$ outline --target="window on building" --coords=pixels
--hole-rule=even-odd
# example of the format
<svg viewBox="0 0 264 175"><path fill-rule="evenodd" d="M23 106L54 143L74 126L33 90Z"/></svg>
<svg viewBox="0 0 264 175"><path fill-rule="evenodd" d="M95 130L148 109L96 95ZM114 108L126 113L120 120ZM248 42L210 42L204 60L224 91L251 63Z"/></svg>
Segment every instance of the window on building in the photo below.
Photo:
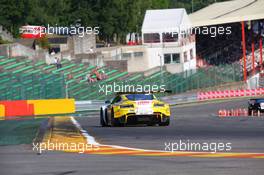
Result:
<svg viewBox="0 0 264 175"><path fill-rule="evenodd" d="M188 61L187 52L184 52L184 62L187 62Z"/></svg>
<svg viewBox="0 0 264 175"><path fill-rule="evenodd" d="M123 53L122 56L124 59L131 58L131 53Z"/></svg>
<svg viewBox="0 0 264 175"><path fill-rule="evenodd" d="M143 57L143 52L134 52L134 57Z"/></svg>
<svg viewBox="0 0 264 175"><path fill-rule="evenodd" d="M175 63L180 63L180 54L175 54L177 53L173 54L172 55L172 62Z"/></svg>
<svg viewBox="0 0 264 175"><path fill-rule="evenodd" d="M170 64L171 62L171 54L164 54L164 64Z"/></svg>
<svg viewBox="0 0 264 175"><path fill-rule="evenodd" d="M190 52L190 59L192 60L194 58L193 55L193 49L191 49Z"/></svg>
<svg viewBox="0 0 264 175"><path fill-rule="evenodd" d="M162 34L162 38L163 42L177 42L178 40L178 33L170 32L172 33L164 33Z"/></svg>
<svg viewBox="0 0 264 175"><path fill-rule="evenodd" d="M176 53L172 53L168 54L164 54L164 64L181 63L180 62L180 54Z"/></svg>
<svg viewBox="0 0 264 175"><path fill-rule="evenodd" d="M145 33L144 36L144 43L159 43L160 41L160 37L159 33Z"/></svg>

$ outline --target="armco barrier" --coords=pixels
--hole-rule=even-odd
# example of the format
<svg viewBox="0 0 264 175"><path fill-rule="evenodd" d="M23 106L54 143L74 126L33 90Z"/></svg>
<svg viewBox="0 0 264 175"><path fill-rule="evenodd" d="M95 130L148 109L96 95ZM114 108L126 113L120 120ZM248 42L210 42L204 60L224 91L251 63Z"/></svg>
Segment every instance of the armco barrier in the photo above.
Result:
<svg viewBox="0 0 264 175"><path fill-rule="evenodd" d="M197 95L198 100L203 100L218 99L225 98L242 97L246 97L255 96L264 95L264 88L260 88L256 89L251 89L233 90L215 91L202 92L198 92Z"/></svg>
<svg viewBox="0 0 264 175"><path fill-rule="evenodd" d="M76 111L80 112L83 111L99 111L101 106L106 104L105 103L103 100L88 100L86 101L76 101L75 103Z"/></svg>
<svg viewBox="0 0 264 175"><path fill-rule="evenodd" d="M5 106L1 104L0 105L0 117L4 117L5 115Z"/></svg>
<svg viewBox="0 0 264 175"><path fill-rule="evenodd" d="M179 104L184 103L188 103L197 101L197 94L195 93L187 93L183 94L178 94L169 96L161 97L161 100L171 105Z"/></svg>
<svg viewBox="0 0 264 175"><path fill-rule="evenodd" d="M187 94L181 94L173 95L169 96L161 97L161 100L171 105L173 105L185 103L196 102L197 100L197 94L195 93L189 93ZM75 103L76 111L80 112L85 111L99 111L101 106L106 104L105 103L103 100L88 100L86 101L76 101Z"/></svg>
<svg viewBox="0 0 264 175"><path fill-rule="evenodd" d="M74 113L75 111L75 100L73 99L49 99L47 100L26 100L6 101L0 101L0 117L17 116L27 116L40 115L59 114Z"/></svg>
<svg viewBox="0 0 264 175"><path fill-rule="evenodd" d="M28 104L33 104L34 108L34 115L40 115L55 114L72 113L76 112L75 111L75 103L74 99L52 99L50 100L27 100Z"/></svg>
<svg viewBox="0 0 264 175"><path fill-rule="evenodd" d="M34 109L33 105L28 104L26 100L19 100L15 101L0 101L0 104L4 106L4 112L1 113L4 113L4 116L29 116L34 115Z"/></svg>

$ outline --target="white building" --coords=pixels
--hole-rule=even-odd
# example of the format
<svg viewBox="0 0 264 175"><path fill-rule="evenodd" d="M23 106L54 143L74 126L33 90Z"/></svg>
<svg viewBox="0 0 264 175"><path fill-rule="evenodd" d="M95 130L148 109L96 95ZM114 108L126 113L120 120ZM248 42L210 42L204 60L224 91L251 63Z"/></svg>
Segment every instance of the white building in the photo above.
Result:
<svg viewBox="0 0 264 175"><path fill-rule="evenodd" d="M136 72L155 71L159 71L161 66L171 73L177 73L192 69L196 69L196 59L195 36L190 34L191 23L185 9L167 9L163 10L147 10L145 16L142 28L142 45L128 46L123 46L116 48L98 49L104 56L104 61L113 60L117 61L121 60L127 62L125 70L129 72ZM119 63L114 63L117 65Z"/></svg>
<svg viewBox="0 0 264 175"><path fill-rule="evenodd" d="M167 9L163 10L147 10L144 20L142 28L142 43L147 50L148 54L147 58L149 63L148 68L152 68L158 66L165 65L166 69L170 72L175 73L180 72L191 69L196 69L196 57L195 40L195 36L190 34L191 28L191 23L185 9Z"/></svg>

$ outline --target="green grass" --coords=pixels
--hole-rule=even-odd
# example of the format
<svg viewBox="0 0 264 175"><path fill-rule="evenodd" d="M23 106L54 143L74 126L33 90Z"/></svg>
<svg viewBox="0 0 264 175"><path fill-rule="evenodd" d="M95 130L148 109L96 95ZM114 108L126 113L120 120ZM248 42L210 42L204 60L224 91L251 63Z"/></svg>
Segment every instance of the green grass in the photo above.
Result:
<svg viewBox="0 0 264 175"><path fill-rule="evenodd" d="M45 119L31 119L27 120L6 120L0 121L0 145L8 145L27 144L31 144L36 135L41 124Z"/></svg>

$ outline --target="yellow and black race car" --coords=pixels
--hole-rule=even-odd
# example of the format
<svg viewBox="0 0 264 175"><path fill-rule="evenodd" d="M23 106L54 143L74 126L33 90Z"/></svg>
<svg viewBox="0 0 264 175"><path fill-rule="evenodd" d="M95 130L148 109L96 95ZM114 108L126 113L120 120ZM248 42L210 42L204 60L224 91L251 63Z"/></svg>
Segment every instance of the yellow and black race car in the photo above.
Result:
<svg viewBox="0 0 264 175"><path fill-rule="evenodd" d="M170 122L170 106L163 102L158 100L153 93L147 93L145 92L141 93L121 92L116 94L116 96L110 101L106 101L104 106L101 107L100 114L100 120L101 126L123 126L126 124L136 124L140 123L142 124L153 125L157 124L160 126L168 126Z"/></svg>

